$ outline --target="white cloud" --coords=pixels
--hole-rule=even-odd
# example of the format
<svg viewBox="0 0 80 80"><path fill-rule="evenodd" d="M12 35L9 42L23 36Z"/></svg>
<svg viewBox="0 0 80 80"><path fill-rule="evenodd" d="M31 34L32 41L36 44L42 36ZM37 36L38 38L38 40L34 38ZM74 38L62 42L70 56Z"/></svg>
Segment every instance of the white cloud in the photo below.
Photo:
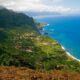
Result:
<svg viewBox="0 0 80 80"><path fill-rule="evenodd" d="M64 7L60 5L56 6L58 5L54 5L53 7L52 2L53 4L56 3L63 1L64 0L0 0L0 5L2 5L10 9L12 9L16 11L45 11L56 12L65 13L69 13L77 11L77 12L80 11L80 9L73 9ZM51 4L51 5L50 6L50 4Z"/></svg>

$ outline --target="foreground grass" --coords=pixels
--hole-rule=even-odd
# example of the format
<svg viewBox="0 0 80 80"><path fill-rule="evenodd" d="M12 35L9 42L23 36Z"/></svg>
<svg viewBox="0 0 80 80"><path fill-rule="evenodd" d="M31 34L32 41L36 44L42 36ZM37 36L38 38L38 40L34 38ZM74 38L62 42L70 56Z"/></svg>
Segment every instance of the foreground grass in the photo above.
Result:
<svg viewBox="0 0 80 80"><path fill-rule="evenodd" d="M0 80L80 80L80 74L75 72L75 73L67 71L57 70L50 71L46 71L34 70L22 67L21 68L17 67L19 68L13 67L0 67Z"/></svg>

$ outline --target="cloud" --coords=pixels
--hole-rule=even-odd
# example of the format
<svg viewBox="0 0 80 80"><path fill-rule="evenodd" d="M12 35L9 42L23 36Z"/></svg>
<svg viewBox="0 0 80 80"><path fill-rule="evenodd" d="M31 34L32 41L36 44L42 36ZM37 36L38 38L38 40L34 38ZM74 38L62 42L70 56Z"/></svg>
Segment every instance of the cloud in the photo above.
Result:
<svg viewBox="0 0 80 80"><path fill-rule="evenodd" d="M61 2L64 0L0 0L0 5L7 7L9 9L13 9L15 11L35 11L39 12L37 11L42 12L43 11L56 12L65 13L69 13L77 11L80 11L79 9L75 9L67 8L63 6L59 5L56 5L56 4ZM54 3L55 5L53 5Z"/></svg>
<svg viewBox="0 0 80 80"><path fill-rule="evenodd" d="M41 0L42 3L50 5L54 5L63 1L64 0Z"/></svg>

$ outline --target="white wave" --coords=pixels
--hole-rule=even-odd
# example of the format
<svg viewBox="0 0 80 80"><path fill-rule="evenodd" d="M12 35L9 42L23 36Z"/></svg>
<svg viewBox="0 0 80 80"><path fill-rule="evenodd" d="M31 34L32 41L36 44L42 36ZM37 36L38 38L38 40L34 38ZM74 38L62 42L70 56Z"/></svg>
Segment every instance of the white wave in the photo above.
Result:
<svg viewBox="0 0 80 80"><path fill-rule="evenodd" d="M80 62L80 59L78 59L72 55L67 51L66 50L61 44L62 49L65 50L67 55L71 57L71 58Z"/></svg>
<svg viewBox="0 0 80 80"><path fill-rule="evenodd" d="M47 24L47 26L50 26L50 24Z"/></svg>

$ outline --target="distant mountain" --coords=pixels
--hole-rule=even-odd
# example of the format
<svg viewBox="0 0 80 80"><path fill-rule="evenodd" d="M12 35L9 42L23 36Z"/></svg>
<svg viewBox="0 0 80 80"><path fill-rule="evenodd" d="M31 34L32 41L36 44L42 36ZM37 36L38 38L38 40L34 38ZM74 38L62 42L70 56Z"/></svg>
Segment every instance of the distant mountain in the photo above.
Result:
<svg viewBox="0 0 80 80"><path fill-rule="evenodd" d="M48 16L51 15L49 16L53 15L51 16L56 15L61 15L61 13L55 12L23 12L26 14L30 16Z"/></svg>
<svg viewBox="0 0 80 80"><path fill-rule="evenodd" d="M1 7L0 10L0 27L7 27L18 26L27 25L31 25L31 26L35 24L33 24L34 22L33 18L26 15L22 13L17 13L10 10L4 9L6 8Z"/></svg>

